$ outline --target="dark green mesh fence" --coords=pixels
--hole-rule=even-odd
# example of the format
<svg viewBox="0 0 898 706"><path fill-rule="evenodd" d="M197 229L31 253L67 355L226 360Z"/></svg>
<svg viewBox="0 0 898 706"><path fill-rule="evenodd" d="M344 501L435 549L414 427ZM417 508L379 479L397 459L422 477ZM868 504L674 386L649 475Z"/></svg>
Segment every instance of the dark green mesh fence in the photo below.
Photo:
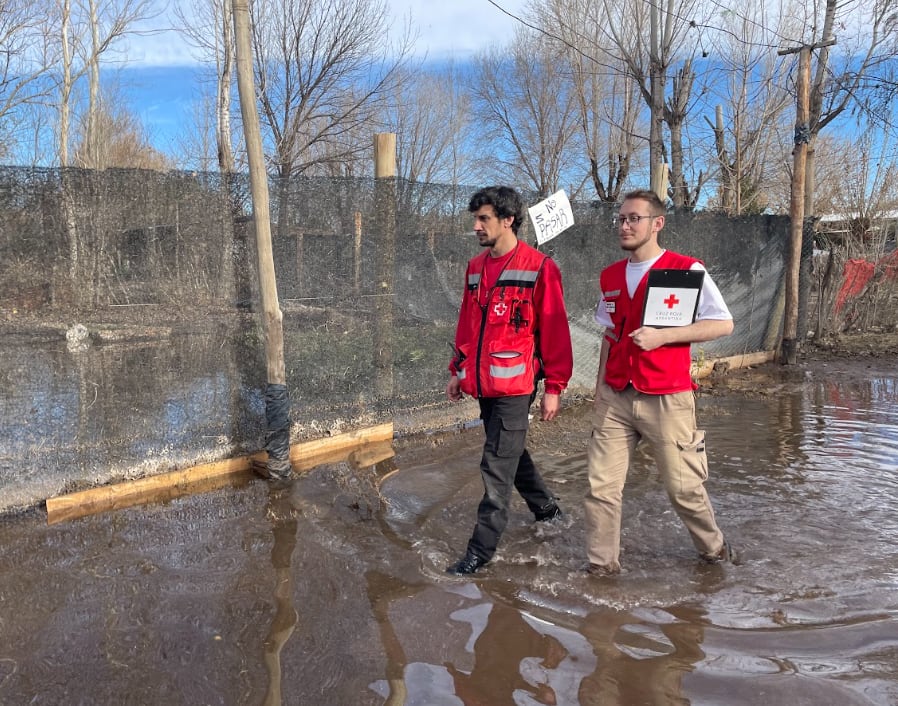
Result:
<svg viewBox="0 0 898 706"><path fill-rule="evenodd" d="M28 504L76 484L162 471L255 450L263 447L265 366L251 213L246 178L179 172L48 170L0 168L0 324L4 328L0 374L7 390L0 403L4 429L0 442L2 507ZM478 250L466 205L474 187L366 179L296 179L270 185L273 243L284 326L287 381L295 440L392 419L400 429L422 428L452 416L444 392L465 264ZM670 216L661 238L663 246L703 258L736 317L735 335L700 347L695 355L719 357L774 348L781 325L783 272L789 221L781 216L734 219L708 214ZM574 203L576 225L543 247L561 266L575 349L573 392L589 393L594 383L600 333L592 318L598 295L598 270L621 256L610 209L595 204Z"/></svg>

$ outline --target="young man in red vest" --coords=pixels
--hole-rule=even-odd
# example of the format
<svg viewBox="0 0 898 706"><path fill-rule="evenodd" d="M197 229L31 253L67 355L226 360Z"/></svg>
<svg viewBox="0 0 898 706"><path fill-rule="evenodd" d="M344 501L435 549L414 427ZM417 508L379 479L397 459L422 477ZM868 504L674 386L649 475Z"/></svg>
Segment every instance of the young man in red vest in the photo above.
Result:
<svg viewBox="0 0 898 706"><path fill-rule="evenodd" d="M458 402L464 393L478 399L486 437L480 467L485 492L477 510L477 521L464 556L445 570L456 575L473 574L493 557L508 518L508 508L513 487L523 497L537 521L553 520L562 514L525 447L530 411L539 378L545 378L545 391L541 401L541 420L552 420L559 413L560 397L572 374L573 357L560 271L553 260L516 238L526 211L521 195L509 187L497 186L479 190L470 199L469 211L474 214L474 232L485 251L468 262L455 342L456 353L449 365L448 399Z"/></svg>
<svg viewBox="0 0 898 706"><path fill-rule="evenodd" d="M704 484L708 474L704 431L696 429L694 383L692 379L690 344L728 336L733 330L732 316L710 275L704 275L694 323L660 329L641 325L649 269L705 269L699 260L663 249L658 243L658 234L665 224L664 205L654 192L641 190L626 194L617 218L620 245L630 256L609 266L600 275L601 298L596 313L596 322L605 327L595 393L595 420L588 446L589 491L585 501L589 571L598 575L619 573L622 494L632 453L641 439L650 445L669 498L691 536L694 545L705 561L714 562L731 559L731 551L717 523Z"/></svg>

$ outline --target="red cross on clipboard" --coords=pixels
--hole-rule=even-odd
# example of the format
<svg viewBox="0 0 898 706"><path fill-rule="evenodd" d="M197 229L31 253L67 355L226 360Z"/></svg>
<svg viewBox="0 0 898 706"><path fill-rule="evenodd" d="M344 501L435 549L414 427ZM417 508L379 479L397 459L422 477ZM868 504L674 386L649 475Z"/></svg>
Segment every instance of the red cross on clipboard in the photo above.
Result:
<svg viewBox="0 0 898 706"><path fill-rule="evenodd" d="M662 301L667 305L667 309L671 309L675 306L680 303L675 294L670 294L667 298Z"/></svg>

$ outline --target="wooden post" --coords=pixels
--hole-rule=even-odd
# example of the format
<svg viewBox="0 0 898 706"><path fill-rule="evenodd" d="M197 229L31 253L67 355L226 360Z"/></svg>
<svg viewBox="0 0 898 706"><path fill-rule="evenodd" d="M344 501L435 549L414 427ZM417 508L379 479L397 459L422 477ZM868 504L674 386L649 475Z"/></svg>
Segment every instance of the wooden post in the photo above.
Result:
<svg viewBox="0 0 898 706"><path fill-rule="evenodd" d="M265 167L258 113L256 108L253 75L250 19L247 0L234 0L235 51L238 88L249 167L254 224L256 236L260 285L266 346L267 375L266 404L266 449L268 453L268 470L272 476L286 477L290 475L289 444L289 403L286 386L282 316L278 300L271 236L268 183L268 176Z"/></svg>
<svg viewBox="0 0 898 706"><path fill-rule="evenodd" d="M669 166L665 163L659 163L656 169L652 171L651 178L651 190L658 196L662 203L667 203L667 195L669 179Z"/></svg>
<svg viewBox="0 0 898 706"><path fill-rule="evenodd" d="M810 46L802 46L799 51L799 65L797 81L797 107L793 154L793 170L790 197L790 239L785 276L785 302L783 336L780 351L780 364L791 365L797 363L798 347L797 337L799 298L799 275L803 238L805 174L809 129Z"/></svg>
<svg viewBox="0 0 898 706"><path fill-rule="evenodd" d="M395 266L396 220L396 135L392 133L381 133L374 136L375 184L375 230L377 239L375 297L375 326L373 334L375 378L375 392L379 399L390 399L393 394L393 306Z"/></svg>
<svg viewBox="0 0 898 706"><path fill-rule="evenodd" d="M299 227L296 231L295 240L296 283L295 292L294 296L302 299L305 295L305 289L303 285L304 277L304 229Z"/></svg>
<svg viewBox="0 0 898 706"><path fill-rule="evenodd" d="M395 133L379 133L374 135L374 148L375 178L379 179L384 178L395 178L396 174L396 137Z"/></svg>
<svg viewBox="0 0 898 706"><path fill-rule="evenodd" d="M355 214L355 221L353 257L353 263L354 290L357 295L361 292L361 258L362 236L362 214L358 210Z"/></svg>

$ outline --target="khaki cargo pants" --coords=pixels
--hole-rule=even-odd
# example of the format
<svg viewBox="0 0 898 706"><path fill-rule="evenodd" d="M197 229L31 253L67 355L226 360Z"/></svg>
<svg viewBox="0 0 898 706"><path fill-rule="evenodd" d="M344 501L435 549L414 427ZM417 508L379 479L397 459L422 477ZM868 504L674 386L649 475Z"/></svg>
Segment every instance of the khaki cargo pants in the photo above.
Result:
<svg viewBox="0 0 898 706"><path fill-rule="evenodd" d="M689 532L696 548L701 555L710 557L723 550L724 538L716 523L713 510L704 485L708 472L703 431L696 429L695 398L692 391L663 395L644 395L630 386L620 393L601 383L595 403L595 418L588 446L588 466L589 488L585 501L585 513L587 529L587 551L590 563L613 574L620 570L620 538L622 495L632 454L641 439L649 444L670 501Z"/></svg>

